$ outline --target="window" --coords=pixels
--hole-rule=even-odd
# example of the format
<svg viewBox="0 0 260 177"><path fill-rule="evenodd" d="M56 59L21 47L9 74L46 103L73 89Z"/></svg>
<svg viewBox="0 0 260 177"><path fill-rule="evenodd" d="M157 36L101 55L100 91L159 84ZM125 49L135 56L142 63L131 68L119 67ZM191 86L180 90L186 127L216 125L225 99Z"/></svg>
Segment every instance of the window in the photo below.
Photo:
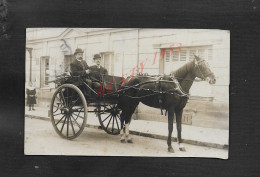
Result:
<svg viewBox="0 0 260 177"><path fill-rule="evenodd" d="M184 50L181 50L180 55L180 61L186 61L187 53L188 50L184 49L186 50L182 49Z"/></svg>
<svg viewBox="0 0 260 177"><path fill-rule="evenodd" d="M41 57L41 87L45 87L49 85L49 68L50 70L49 63L49 57Z"/></svg>
<svg viewBox="0 0 260 177"><path fill-rule="evenodd" d="M165 54L163 56L164 60L159 60L163 62L160 64L161 70L160 68L160 73L169 73L177 69L183 65L184 64L194 59L194 55L196 55L208 61L208 60L212 60L213 56L213 51L211 46L197 46L195 47L182 47L180 52L177 51L179 51L178 48L173 48L161 49L161 53L162 55L165 50Z"/></svg>
<svg viewBox="0 0 260 177"><path fill-rule="evenodd" d="M179 53L177 52L172 52L171 50L172 58L173 63L174 61L178 61L179 59Z"/></svg>
<svg viewBox="0 0 260 177"><path fill-rule="evenodd" d="M170 51L168 48L165 53L165 62L170 62L170 56L171 58Z"/></svg>
<svg viewBox="0 0 260 177"><path fill-rule="evenodd" d="M194 55L197 55L203 59L208 60L212 60L213 51L211 47L210 46L207 46L203 47L189 47L181 48L181 52L175 52L178 50L175 48L173 48L174 53L173 51L172 53L172 49L167 48L164 56L165 60L165 62L170 62L170 60L173 62L186 62L194 59ZM166 49L160 49L163 51Z"/></svg>

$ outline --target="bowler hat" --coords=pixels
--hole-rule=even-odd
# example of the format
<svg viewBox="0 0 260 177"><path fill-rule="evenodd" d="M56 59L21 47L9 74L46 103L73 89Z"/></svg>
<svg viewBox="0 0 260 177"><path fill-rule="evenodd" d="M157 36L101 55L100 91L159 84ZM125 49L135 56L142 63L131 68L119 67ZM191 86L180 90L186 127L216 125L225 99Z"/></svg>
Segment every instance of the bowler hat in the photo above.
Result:
<svg viewBox="0 0 260 177"><path fill-rule="evenodd" d="M77 53L84 53L84 52L81 48L77 48L74 53L75 56Z"/></svg>
<svg viewBox="0 0 260 177"><path fill-rule="evenodd" d="M95 54L93 59L96 60L94 59L100 58L102 57L98 54Z"/></svg>

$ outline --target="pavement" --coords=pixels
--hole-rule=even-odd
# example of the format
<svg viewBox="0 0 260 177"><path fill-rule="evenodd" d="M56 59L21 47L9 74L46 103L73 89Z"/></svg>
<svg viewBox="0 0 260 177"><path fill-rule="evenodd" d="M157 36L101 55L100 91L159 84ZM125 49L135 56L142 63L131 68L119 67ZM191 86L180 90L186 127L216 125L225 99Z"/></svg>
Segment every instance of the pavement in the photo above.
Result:
<svg viewBox="0 0 260 177"><path fill-rule="evenodd" d="M183 143L189 144L209 147L221 149L229 149L229 130L208 128L182 124L182 135ZM132 119L130 126L129 125L130 130L130 134L166 140L168 133L168 123L162 122L144 120L140 120ZM25 116L28 117L33 118L50 121L50 117L48 117L48 108L36 107L34 111L28 111L28 106L25 109ZM88 113L87 123L87 127L100 128L100 124L97 118L94 113ZM172 136L173 138L173 142L177 140L176 136L177 134L176 125L174 122L174 128Z"/></svg>

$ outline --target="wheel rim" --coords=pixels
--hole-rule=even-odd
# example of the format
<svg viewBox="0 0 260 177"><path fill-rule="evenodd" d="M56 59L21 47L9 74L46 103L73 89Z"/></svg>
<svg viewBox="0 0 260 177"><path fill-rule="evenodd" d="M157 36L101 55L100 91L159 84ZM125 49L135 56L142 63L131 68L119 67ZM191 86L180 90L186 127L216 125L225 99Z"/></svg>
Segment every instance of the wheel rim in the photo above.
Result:
<svg viewBox="0 0 260 177"><path fill-rule="evenodd" d="M51 120L54 128L57 133L62 137L68 139L73 139L80 135L83 130L85 126L86 122L86 101L83 95L79 89L76 86L67 84L69 85L67 85L61 86L54 94L51 105Z"/></svg>
<svg viewBox="0 0 260 177"><path fill-rule="evenodd" d="M109 105L101 108L103 108L102 110L99 106L98 111L98 116L100 124L103 130L107 132L108 134L117 135L120 133L121 127L121 121L120 117L121 111L117 106L116 104L112 105Z"/></svg>

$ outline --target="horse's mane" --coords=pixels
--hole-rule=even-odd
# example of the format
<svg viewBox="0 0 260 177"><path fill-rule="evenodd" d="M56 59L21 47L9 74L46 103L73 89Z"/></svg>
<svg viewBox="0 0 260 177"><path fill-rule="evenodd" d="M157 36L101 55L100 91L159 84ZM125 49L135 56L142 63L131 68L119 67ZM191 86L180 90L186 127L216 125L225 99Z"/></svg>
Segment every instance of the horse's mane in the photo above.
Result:
<svg viewBox="0 0 260 177"><path fill-rule="evenodd" d="M192 69L194 68L194 64L195 64L194 60L191 61L185 64L178 69L172 72L172 73L180 83L181 83L186 76L191 70Z"/></svg>

